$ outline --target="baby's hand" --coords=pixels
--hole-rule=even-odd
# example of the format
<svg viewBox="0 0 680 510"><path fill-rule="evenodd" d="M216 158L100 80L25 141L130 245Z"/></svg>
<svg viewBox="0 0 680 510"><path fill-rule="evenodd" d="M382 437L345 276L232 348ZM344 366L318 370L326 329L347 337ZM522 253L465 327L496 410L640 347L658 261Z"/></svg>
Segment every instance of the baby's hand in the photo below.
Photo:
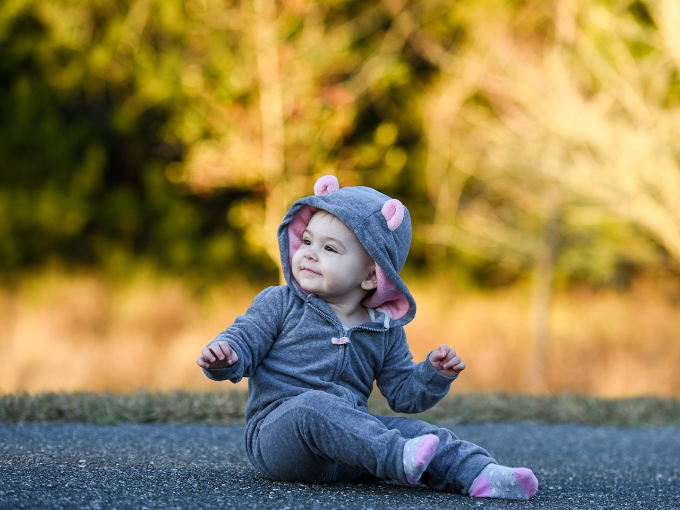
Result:
<svg viewBox="0 0 680 510"><path fill-rule="evenodd" d="M230 346L226 341L215 341L202 349L202 354L197 360L197 364L203 368L210 369L228 368L238 361L238 355Z"/></svg>
<svg viewBox="0 0 680 510"><path fill-rule="evenodd" d="M429 359L430 363L445 376L450 377L456 377L461 371L465 369L465 364L452 348L450 348L446 345L442 345L430 354Z"/></svg>

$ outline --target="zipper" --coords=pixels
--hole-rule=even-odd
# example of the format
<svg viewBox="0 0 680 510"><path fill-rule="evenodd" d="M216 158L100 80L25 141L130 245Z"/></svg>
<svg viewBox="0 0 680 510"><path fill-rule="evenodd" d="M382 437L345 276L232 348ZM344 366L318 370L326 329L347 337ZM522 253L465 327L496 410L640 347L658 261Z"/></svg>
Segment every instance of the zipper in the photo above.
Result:
<svg viewBox="0 0 680 510"><path fill-rule="evenodd" d="M335 325L338 326L342 327L342 325L336 320L318 308L310 302L308 300L307 304L320 315Z"/></svg>
<svg viewBox="0 0 680 510"><path fill-rule="evenodd" d="M370 328L363 326L354 326L348 329L347 329L340 323L335 319L324 312L310 302L308 301L308 305L320 315L335 325L340 327L344 332L348 333L353 330L360 330L378 332L384 332L386 329Z"/></svg>
<svg viewBox="0 0 680 510"><path fill-rule="evenodd" d="M369 328L362 326L357 326L347 329L336 319L335 319L308 301L307 302L310 307L317 313L333 324L342 328L343 334L349 338L351 330L360 330L376 332L383 332L385 329ZM344 365L347 354L347 349L343 348L339 354L339 358L340 358L336 364L333 375L331 377L331 381L335 382L342 372L342 368ZM344 344L343 347L347 345L348 344Z"/></svg>

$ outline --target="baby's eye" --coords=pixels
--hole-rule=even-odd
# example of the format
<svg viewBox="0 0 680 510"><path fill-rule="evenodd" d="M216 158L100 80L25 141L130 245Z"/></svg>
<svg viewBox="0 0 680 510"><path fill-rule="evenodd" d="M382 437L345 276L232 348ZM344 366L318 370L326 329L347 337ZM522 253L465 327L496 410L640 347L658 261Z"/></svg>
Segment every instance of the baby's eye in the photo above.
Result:
<svg viewBox="0 0 680 510"><path fill-rule="evenodd" d="M311 243L310 239L305 239L307 238L303 239L302 244L306 245L310 245Z"/></svg>
<svg viewBox="0 0 680 510"><path fill-rule="evenodd" d="M327 245L323 248L327 251L332 252L337 252L332 246L328 245Z"/></svg>

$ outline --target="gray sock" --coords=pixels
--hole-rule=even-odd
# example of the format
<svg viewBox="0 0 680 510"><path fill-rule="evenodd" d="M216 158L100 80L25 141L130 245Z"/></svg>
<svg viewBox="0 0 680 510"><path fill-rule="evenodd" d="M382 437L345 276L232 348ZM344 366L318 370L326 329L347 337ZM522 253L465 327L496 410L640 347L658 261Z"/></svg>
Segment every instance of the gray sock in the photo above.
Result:
<svg viewBox="0 0 680 510"><path fill-rule="evenodd" d="M436 435L428 434L408 440L404 446L403 459L404 470L408 483L413 484L418 483L422 475L425 471L434 454L439 443L439 439Z"/></svg>
<svg viewBox="0 0 680 510"><path fill-rule="evenodd" d="M495 498L517 500L525 500L530 498L536 493L538 486L538 481L531 470L524 468L513 468L502 466L495 464L489 464L484 468L474 480L469 492L470 497L478 497Z"/></svg>

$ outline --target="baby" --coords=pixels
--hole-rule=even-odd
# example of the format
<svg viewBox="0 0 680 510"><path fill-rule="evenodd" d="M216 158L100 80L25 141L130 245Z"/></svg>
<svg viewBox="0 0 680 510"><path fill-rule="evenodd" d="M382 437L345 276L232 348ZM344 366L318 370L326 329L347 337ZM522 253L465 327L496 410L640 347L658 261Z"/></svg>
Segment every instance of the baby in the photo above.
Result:
<svg viewBox="0 0 680 510"><path fill-rule="evenodd" d="M343 482L393 479L408 484L423 483L436 490L456 492L475 497L527 499L535 494L539 484L530 469L499 466L483 448L457 438L450 430L409 418L369 415L366 404L375 382L393 410L400 413L419 413L432 407L446 395L452 382L466 366L454 350L443 344L429 354L427 361L413 364L403 327L415 317L416 303L399 275L412 241L410 215L401 203L365 186L340 188L336 177L324 176L314 186L315 196L304 197L293 204L277 231L286 286L270 287L257 295L249 309L204 349L197 362L211 380L236 382L248 376L249 393L246 415L245 447L251 463L270 479L303 482Z"/></svg>

